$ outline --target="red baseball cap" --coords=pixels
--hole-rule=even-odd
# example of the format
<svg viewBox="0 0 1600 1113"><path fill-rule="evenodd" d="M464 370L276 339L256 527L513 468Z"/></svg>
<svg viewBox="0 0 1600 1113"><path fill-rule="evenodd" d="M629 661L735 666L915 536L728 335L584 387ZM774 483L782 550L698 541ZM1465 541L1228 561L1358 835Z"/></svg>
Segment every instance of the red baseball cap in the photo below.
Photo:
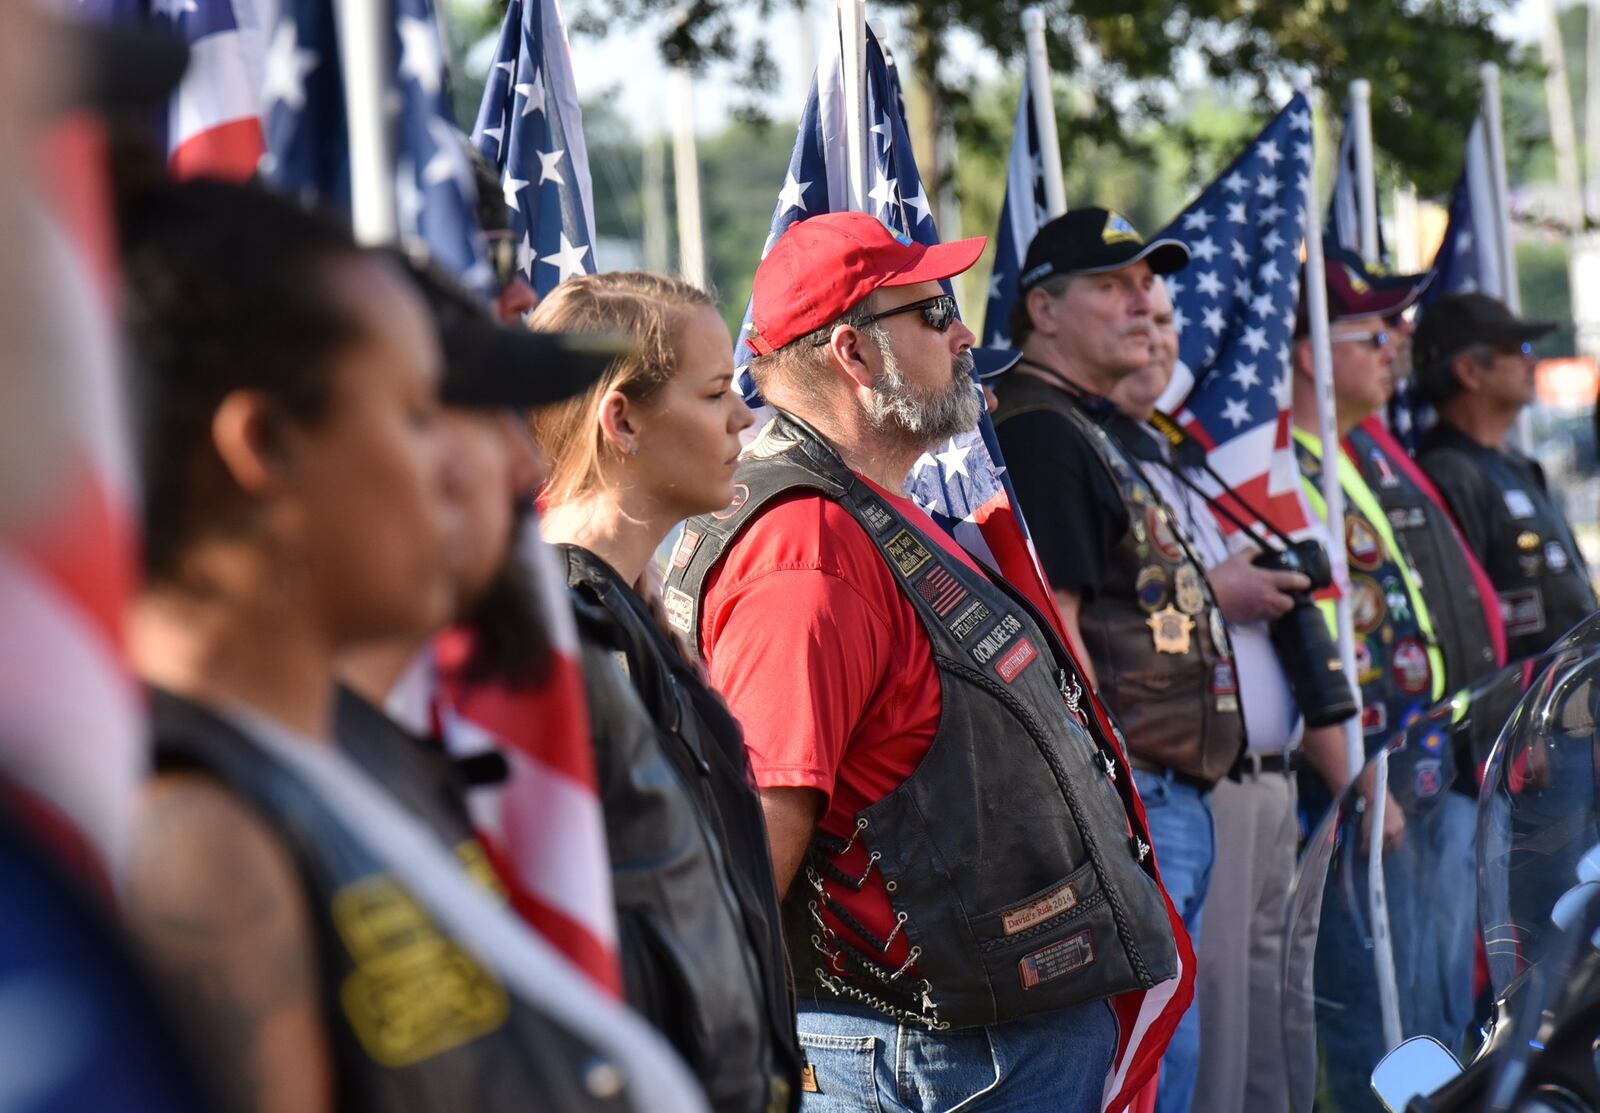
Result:
<svg viewBox="0 0 1600 1113"><path fill-rule="evenodd" d="M984 236L928 246L902 242L878 219L863 212L820 214L789 226L758 266L752 288L752 330L745 342L759 355L766 355L836 320L878 288L910 285L949 278L973 266L987 242Z"/></svg>

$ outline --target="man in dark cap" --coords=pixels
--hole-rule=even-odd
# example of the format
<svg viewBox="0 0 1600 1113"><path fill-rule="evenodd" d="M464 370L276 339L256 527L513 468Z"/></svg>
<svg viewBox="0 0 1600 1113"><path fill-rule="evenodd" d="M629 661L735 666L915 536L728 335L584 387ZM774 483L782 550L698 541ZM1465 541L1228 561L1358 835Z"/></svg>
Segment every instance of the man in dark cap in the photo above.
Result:
<svg viewBox="0 0 1600 1113"><path fill-rule="evenodd" d="M1123 428L1129 421L1113 395L1152 364L1157 338L1156 309L1171 313L1160 278L1187 265L1189 250L1177 240L1144 241L1125 217L1098 207L1073 210L1043 226L1029 246L1010 325L1022 357L995 385L997 434L1021 505L1068 631L1122 729L1166 887L1191 936L1197 938L1215 850L1209 792L1242 756L1245 735L1236 668L1221 606L1184 518L1140 469ZM1182 1113L1190 1104L1199 1058L1198 1011L1192 1008L1178 1027L1162 1064L1157 1113Z"/></svg>
<svg viewBox="0 0 1600 1113"><path fill-rule="evenodd" d="M1419 324L1414 347L1419 389L1438 411L1439 422L1423 439L1418 460L1450 505L1468 543L1493 582L1504 615L1508 657L1513 660L1540 653L1598 606L1588 571L1565 516L1538 463L1508 446L1508 434L1536 393L1532 341L1554 329L1554 324L1520 319L1501 302L1483 293L1447 295L1428 307Z"/></svg>

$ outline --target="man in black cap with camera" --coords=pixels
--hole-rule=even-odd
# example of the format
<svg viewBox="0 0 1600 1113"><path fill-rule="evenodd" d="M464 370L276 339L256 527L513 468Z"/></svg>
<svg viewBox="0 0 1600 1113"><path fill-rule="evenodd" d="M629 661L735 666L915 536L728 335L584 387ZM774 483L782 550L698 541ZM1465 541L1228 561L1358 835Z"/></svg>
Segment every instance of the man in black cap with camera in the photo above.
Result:
<svg viewBox="0 0 1600 1113"><path fill-rule="evenodd" d="M1507 445L1508 434L1536 393L1532 341L1554 329L1554 324L1520 319L1498 300L1481 293L1447 295L1427 308L1418 326L1414 348L1419 391L1438 410L1439 423L1423 437L1418 460L1448 502L1469 544L1495 586L1505 621L1508 658L1514 660L1540 653L1598 606L1587 569L1569 525L1538 464Z"/></svg>
<svg viewBox="0 0 1600 1113"><path fill-rule="evenodd" d="M997 433L1024 513L1068 631L1121 728L1149 819L1164 882L1192 937L1197 937L1215 849L1208 793L1239 759L1245 743L1237 674L1223 614L1202 558L1175 511L1124 444L1122 425L1133 425L1114 398L1119 386L1147 370L1157 351L1156 310L1166 305L1160 279L1189 263L1188 249L1174 239L1146 243L1126 219L1102 208L1070 211L1042 227L1028 249L1009 332L1023 356L995 385ZM1199 1055L1198 1013L1192 1008L1178 1028L1163 1062L1156 1110L1171 1113L1189 1109Z"/></svg>

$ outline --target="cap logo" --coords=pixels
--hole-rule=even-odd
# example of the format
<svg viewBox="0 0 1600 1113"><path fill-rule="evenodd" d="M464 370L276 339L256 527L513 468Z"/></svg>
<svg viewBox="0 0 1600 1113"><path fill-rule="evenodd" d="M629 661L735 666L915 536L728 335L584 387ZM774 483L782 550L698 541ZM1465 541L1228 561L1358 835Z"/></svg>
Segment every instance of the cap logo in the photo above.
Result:
<svg viewBox="0 0 1600 1113"><path fill-rule="evenodd" d="M1370 291L1370 284L1350 267L1346 266L1345 269L1352 291L1359 295L1364 295Z"/></svg>
<svg viewBox="0 0 1600 1113"><path fill-rule="evenodd" d="M1055 269L1052 262L1044 262L1024 272L1021 277L1020 284L1025 287L1053 274Z"/></svg>
<svg viewBox="0 0 1600 1113"><path fill-rule="evenodd" d="M885 225L895 240L904 246L912 246L913 242L909 232L900 230L890 223Z"/></svg>
<svg viewBox="0 0 1600 1113"><path fill-rule="evenodd" d="M1109 245L1127 243L1142 245L1143 241L1137 231L1125 217L1115 213L1110 213L1102 232L1102 239L1104 243Z"/></svg>

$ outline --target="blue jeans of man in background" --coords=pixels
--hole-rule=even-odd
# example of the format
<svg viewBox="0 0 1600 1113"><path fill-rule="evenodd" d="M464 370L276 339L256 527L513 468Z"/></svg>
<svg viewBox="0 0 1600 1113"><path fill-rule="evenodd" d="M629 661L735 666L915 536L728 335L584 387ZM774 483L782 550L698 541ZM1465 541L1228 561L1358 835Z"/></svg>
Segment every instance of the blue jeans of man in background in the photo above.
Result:
<svg viewBox="0 0 1600 1113"><path fill-rule="evenodd" d="M1198 945L1202 921L1202 912L1215 856L1215 834L1208 793L1174 779L1168 774L1135 769L1133 775L1143 803L1162 881L1191 938ZM1161 1062L1155 1113L1189 1113L1200 1059L1199 1009L1197 999L1179 1022Z"/></svg>
<svg viewBox="0 0 1600 1113"><path fill-rule="evenodd" d="M801 1113L1034 1113L1097 1113L1116 1049L1118 1028L1108 1003L1098 1002L984 1027L932 1032L917 1024L901 1024L886 1015L863 1006L802 997L798 1011L798 1036L817 1088L802 1093Z"/></svg>

